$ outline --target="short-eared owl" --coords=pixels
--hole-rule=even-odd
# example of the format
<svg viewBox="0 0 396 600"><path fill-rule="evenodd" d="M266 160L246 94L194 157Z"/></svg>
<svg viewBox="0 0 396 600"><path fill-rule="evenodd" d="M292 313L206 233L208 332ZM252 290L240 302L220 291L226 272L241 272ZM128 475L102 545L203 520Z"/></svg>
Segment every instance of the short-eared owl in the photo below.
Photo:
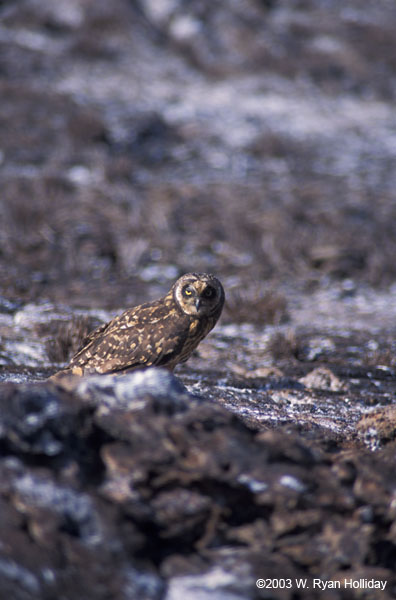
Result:
<svg viewBox="0 0 396 600"><path fill-rule="evenodd" d="M97 373L122 373L151 366L163 366L172 371L178 363L186 361L200 342L215 325L220 316L224 302L224 290L219 280L212 275L203 273L189 273L179 278L165 296L159 300L143 304L128 310L90 333L83 343L83 347L74 355L66 369L57 373L55 377L68 373L78 375Z"/></svg>

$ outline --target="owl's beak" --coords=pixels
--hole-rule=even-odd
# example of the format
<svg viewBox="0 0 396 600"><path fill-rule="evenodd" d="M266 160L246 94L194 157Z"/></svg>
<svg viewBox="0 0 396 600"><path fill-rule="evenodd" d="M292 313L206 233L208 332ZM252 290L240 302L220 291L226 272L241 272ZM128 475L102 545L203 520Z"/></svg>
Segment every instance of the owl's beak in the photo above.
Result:
<svg viewBox="0 0 396 600"><path fill-rule="evenodd" d="M201 300L198 296L195 300L195 306L198 313L199 310L202 302Z"/></svg>

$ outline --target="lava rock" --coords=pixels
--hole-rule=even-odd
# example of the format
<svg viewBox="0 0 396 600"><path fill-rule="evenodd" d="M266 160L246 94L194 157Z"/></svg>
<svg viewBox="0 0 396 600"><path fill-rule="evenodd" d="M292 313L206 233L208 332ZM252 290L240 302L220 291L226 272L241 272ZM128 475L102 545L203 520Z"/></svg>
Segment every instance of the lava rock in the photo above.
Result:
<svg viewBox="0 0 396 600"><path fill-rule="evenodd" d="M339 577L346 569L357 573L377 555L379 572L392 590L396 585L396 576L379 554L379 541L388 535L388 551L393 553L395 535L391 526L395 517L392 501L393 457L387 455L386 461L359 447L336 453L320 448L314 439L307 440L294 430L255 431L219 404L191 395L172 374L159 368L120 376L66 377L58 382L0 386L1 417L0 496L1 531L0 582L9 597L27 600L58 596L71 600L84 594L86 600L140 598L151 600L176 600L182 597L223 599L254 597L257 578ZM292 598L292 591L274 590L274 598ZM344 598L344 592L338 589L333 598Z"/></svg>

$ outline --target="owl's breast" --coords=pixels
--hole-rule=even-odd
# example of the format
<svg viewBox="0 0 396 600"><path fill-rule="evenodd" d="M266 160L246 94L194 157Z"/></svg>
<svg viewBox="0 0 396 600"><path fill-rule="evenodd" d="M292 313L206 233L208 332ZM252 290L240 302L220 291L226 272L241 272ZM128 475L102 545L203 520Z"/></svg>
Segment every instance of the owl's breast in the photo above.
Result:
<svg viewBox="0 0 396 600"><path fill-rule="evenodd" d="M185 339L184 343L180 351L179 362L186 362L201 341L207 334L212 328L214 324L211 323L209 319L204 319L194 319L190 322L187 335Z"/></svg>

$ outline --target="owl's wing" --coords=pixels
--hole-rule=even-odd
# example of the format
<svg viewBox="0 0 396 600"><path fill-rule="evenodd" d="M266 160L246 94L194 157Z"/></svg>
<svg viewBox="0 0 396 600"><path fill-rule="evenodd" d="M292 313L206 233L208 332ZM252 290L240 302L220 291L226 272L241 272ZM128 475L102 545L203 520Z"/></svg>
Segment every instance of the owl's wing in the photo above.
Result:
<svg viewBox="0 0 396 600"><path fill-rule="evenodd" d="M147 305L131 311L127 311L107 324L101 326L89 334L86 345L71 359L69 368L90 372L107 373L130 370L141 367L166 365L182 348L188 333L188 329L180 320L180 316L171 310L159 311L156 306Z"/></svg>

